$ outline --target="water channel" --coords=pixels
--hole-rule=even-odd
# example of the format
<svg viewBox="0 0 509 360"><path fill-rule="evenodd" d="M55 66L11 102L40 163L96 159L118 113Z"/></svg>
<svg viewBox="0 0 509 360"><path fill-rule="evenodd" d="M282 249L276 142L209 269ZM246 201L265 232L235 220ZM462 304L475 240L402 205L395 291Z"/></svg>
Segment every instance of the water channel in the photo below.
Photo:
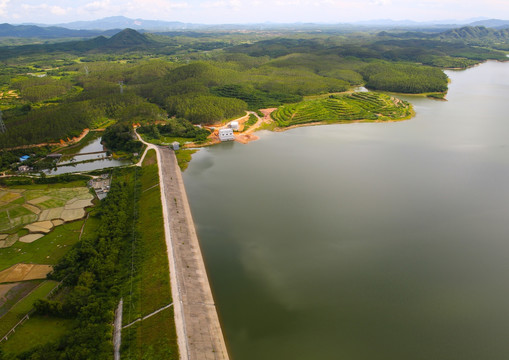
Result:
<svg viewBox="0 0 509 360"><path fill-rule="evenodd" d="M46 174L57 175L76 172L84 172L131 164L130 160L107 158L105 153L98 154L95 152L100 152L105 150L101 142L101 136L95 136L86 143L80 146L79 150L71 156L64 156L57 165L57 169L49 169L44 171Z"/></svg>
<svg viewBox="0 0 509 360"><path fill-rule="evenodd" d="M347 360L470 359L508 359L509 349L509 100L509 63L489 62L465 71L447 71L451 81L447 102L409 96L405 98L414 104L417 116L410 121L305 127L281 133L262 132L258 141L246 145L230 143L204 149L195 154L184 178L210 278L232 359L343 359Z"/></svg>

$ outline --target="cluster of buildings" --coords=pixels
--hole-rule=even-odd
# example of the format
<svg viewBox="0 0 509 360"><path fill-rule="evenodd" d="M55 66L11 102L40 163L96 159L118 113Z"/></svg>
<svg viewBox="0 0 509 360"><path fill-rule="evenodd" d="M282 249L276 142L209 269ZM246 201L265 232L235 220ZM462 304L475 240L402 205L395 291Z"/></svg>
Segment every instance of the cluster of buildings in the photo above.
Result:
<svg viewBox="0 0 509 360"><path fill-rule="evenodd" d="M88 186L94 189L95 192L97 196L100 200L104 199L107 195L110 189L111 182L111 178L109 174L103 174L97 178L92 179L88 182Z"/></svg>
<svg viewBox="0 0 509 360"><path fill-rule="evenodd" d="M222 142L227 141L232 141L235 139L234 135L234 131L239 131L239 125L238 121L233 121L225 128L219 129L218 134L219 138Z"/></svg>

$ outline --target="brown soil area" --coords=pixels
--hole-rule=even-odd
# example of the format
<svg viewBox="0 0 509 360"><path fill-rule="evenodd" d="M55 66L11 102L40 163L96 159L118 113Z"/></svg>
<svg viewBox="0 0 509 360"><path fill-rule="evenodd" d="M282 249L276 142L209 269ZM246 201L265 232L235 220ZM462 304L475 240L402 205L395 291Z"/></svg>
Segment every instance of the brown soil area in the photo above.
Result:
<svg viewBox="0 0 509 360"><path fill-rule="evenodd" d="M41 234L27 234L29 235L22 236L19 240L20 242L27 243L31 243L39 239L45 235Z"/></svg>
<svg viewBox="0 0 509 360"><path fill-rule="evenodd" d="M35 222L25 226L25 228L29 230L31 234L32 233L49 233L53 227L53 225L51 221L42 221L40 222Z"/></svg>
<svg viewBox="0 0 509 360"><path fill-rule="evenodd" d="M20 263L0 272L0 283L6 283L23 281L39 279L45 279L47 274L52 271L52 266L48 265L22 264Z"/></svg>
<svg viewBox="0 0 509 360"><path fill-rule="evenodd" d="M83 218L86 214L85 210L82 208L79 209L65 210L62 213L61 218L66 222L77 220Z"/></svg>
<svg viewBox="0 0 509 360"><path fill-rule="evenodd" d="M2 304L2 300L5 299L5 298L7 294L11 289L17 285L17 283L13 283L9 284L4 284L0 285L0 307Z"/></svg>
<svg viewBox="0 0 509 360"><path fill-rule="evenodd" d="M240 142L238 143L246 144L252 141L258 140L259 138L258 136L251 134L246 134L240 133L238 134L234 134L235 138L235 141Z"/></svg>

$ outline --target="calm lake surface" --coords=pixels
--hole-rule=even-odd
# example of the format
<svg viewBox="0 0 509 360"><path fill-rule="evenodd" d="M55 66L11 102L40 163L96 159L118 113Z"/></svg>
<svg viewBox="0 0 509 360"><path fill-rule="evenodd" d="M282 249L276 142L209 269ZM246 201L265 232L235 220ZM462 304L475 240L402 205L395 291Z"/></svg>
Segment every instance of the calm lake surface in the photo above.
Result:
<svg viewBox="0 0 509 360"><path fill-rule="evenodd" d="M207 148L195 154L184 178L227 343L235 360L290 359L400 360L431 359L509 359L509 63L489 62L465 71L447 72L452 80L447 102L407 97L415 106L418 115L410 121L379 124L371 123L307 127L280 133L261 132L260 140L247 145L232 143Z"/></svg>

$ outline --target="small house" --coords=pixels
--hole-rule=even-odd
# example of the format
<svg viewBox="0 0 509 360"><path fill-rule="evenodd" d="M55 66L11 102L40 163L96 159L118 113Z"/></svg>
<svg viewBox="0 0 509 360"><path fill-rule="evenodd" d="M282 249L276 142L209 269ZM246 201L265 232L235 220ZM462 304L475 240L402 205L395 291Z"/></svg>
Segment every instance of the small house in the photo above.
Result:
<svg viewBox="0 0 509 360"><path fill-rule="evenodd" d="M173 150L179 150L180 146L180 143L176 141L174 142L173 142L171 146Z"/></svg>
<svg viewBox="0 0 509 360"><path fill-rule="evenodd" d="M229 127L234 131L239 131L239 125L238 121L232 121L231 123L230 121Z"/></svg>
<svg viewBox="0 0 509 360"><path fill-rule="evenodd" d="M218 134L221 141L229 141L234 140L234 136L233 131L231 128L223 128L225 129L220 129Z"/></svg>
<svg viewBox="0 0 509 360"><path fill-rule="evenodd" d="M23 173L30 171L32 169L28 166L26 165L22 165L18 167L18 172Z"/></svg>

